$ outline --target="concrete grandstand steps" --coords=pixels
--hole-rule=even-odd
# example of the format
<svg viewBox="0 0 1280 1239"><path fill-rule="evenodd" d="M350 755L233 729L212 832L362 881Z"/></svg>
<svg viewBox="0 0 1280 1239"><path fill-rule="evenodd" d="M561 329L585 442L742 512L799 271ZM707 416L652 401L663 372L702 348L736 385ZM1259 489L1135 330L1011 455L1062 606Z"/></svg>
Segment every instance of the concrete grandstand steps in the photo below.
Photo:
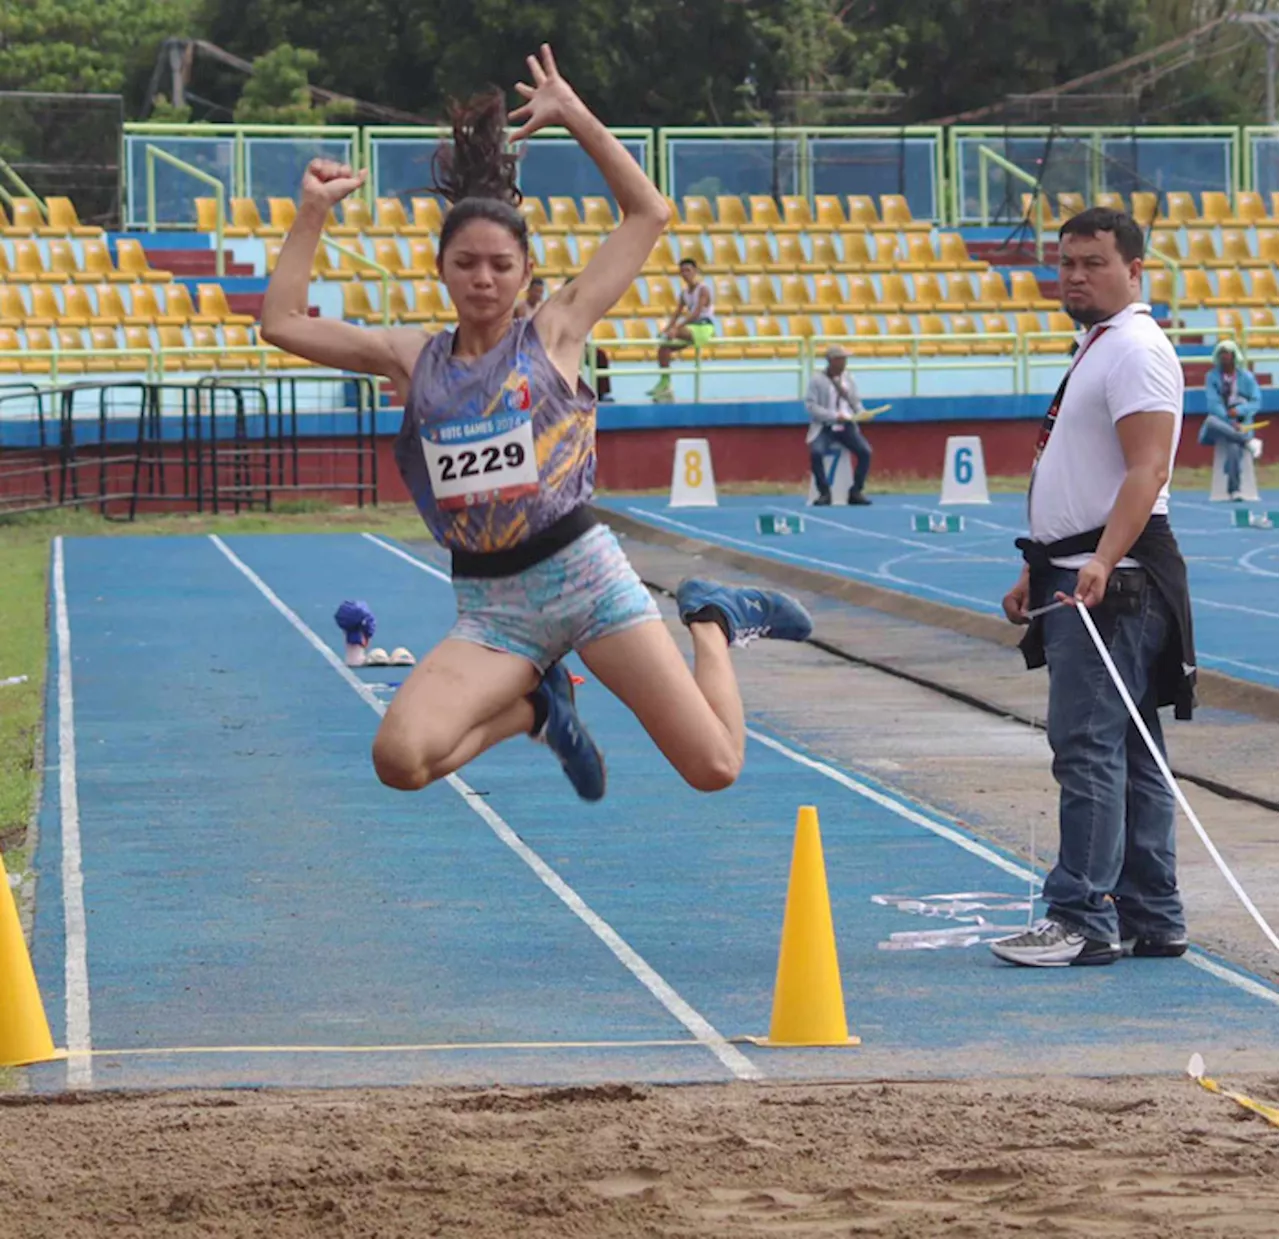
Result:
<svg viewBox="0 0 1280 1239"><path fill-rule="evenodd" d="M170 271L177 278L203 278L216 279L216 255L213 250L191 249L167 249L147 247L146 252L149 261L154 269ZM256 273L252 264L234 262L230 253L226 253L225 275L229 277L253 277Z"/></svg>
<svg viewBox="0 0 1280 1239"><path fill-rule="evenodd" d="M251 315L257 322L261 317L261 308L265 294L261 293L227 293L227 299L228 305L233 313Z"/></svg>
<svg viewBox="0 0 1280 1239"><path fill-rule="evenodd" d="M994 267L1008 267L1049 265L1056 266L1058 262L1058 242L1046 240L1043 247L1043 259L1037 257L1034 241L1025 240L1014 243L999 241L968 240L966 244L970 255L974 260L987 262Z"/></svg>

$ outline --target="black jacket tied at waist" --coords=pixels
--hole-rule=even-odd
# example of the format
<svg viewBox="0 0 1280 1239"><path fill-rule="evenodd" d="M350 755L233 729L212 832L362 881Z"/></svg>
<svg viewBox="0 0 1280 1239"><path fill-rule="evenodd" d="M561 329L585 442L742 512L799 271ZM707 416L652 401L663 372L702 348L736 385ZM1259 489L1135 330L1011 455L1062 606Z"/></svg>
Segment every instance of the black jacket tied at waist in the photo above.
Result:
<svg viewBox="0 0 1280 1239"><path fill-rule="evenodd" d="M1190 719L1195 705L1196 674L1192 618L1186 566L1166 515L1153 515L1127 554L1142 567L1168 606L1174 621L1157 661L1154 675L1158 706L1174 705L1176 719ZM1105 531L1102 527L1050 543L1040 543L1026 537L1015 541L1030 569L1030 610L1051 603L1049 582L1053 559L1095 552ZM1019 646L1030 670L1046 664L1041 616L1032 620Z"/></svg>

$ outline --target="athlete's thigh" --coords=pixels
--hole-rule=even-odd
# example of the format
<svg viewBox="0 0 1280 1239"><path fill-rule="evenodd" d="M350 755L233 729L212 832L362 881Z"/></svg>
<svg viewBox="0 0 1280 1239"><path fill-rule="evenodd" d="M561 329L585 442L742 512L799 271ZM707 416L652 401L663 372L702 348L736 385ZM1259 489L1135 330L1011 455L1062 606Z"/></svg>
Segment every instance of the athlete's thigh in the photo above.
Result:
<svg viewBox="0 0 1280 1239"><path fill-rule="evenodd" d="M440 757L452 752L463 736L535 689L541 677L532 662L521 656L450 638L441 642L419 663L393 698L379 731L379 744L403 748L417 757Z"/></svg>

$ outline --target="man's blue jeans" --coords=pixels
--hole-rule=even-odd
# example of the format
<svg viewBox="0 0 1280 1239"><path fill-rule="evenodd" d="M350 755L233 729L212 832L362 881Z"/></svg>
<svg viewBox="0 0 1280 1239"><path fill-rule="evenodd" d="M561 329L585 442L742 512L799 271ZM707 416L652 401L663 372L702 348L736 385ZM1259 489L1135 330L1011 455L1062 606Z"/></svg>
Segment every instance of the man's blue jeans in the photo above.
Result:
<svg viewBox="0 0 1280 1239"><path fill-rule="evenodd" d="M812 472L819 495L827 495L830 489L825 476L825 454L836 447L841 447L850 452L855 461L851 491L861 494L871 465L872 449L857 423L850 421L843 421L825 426L809 445Z"/></svg>
<svg viewBox="0 0 1280 1239"><path fill-rule="evenodd" d="M1176 880L1174 797L1131 719L1075 607L1064 607L1049 613L1042 619L1049 674L1048 738L1054 754L1053 774L1060 787L1060 849L1058 861L1046 880L1043 894L1051 915L1097 940L1112 942L1132 935L1162 939L1184 936L1185 922ZM1091 613L1121 676L1163 756L1164 744L1155 702L1154 667L1173 620L1165 601L1148 581L1127 608L1108 599ZM1074 570L1054 568L1052 590L1072 594L1077 576ZM1132 583L1142 570L1119 570Z"/></svg>
<svg viewBox="0 0 1280 1239"><path fill-rule="evenodd" d="M1247 444L1251 436L1223 418L1212 414L1207 416L1200 432L1201 441L1207 445L1215 445L1220 442L1225 446L1224 470L1228 494L1236 494L1240 491L1241 467Z"/></svg>

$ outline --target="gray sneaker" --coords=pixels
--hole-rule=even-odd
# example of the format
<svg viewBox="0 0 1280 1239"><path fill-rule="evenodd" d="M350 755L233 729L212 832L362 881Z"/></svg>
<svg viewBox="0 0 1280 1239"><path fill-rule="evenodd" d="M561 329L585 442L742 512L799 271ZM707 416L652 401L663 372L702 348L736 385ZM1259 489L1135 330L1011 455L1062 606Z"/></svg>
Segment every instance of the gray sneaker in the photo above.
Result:
<svg viewBox="0 0 1280 1239"><path fill-rule="evenodd" d="M1139 958L1177 958L1185 954L1189 944L1185 936L1155 938L1138 935L1122 936L1120 947L1123 956Z"/></svg>
<svg viewBox="0 0 1280 1239"><path fill-rule="evenodd" d="M1027 931L991 942L990 949L996 957L1014 964L1035 967L1053 967L1112 964L1122 957L1119 945L1088 938L1081 932L1054 919L1046 918Z"/></svg>

